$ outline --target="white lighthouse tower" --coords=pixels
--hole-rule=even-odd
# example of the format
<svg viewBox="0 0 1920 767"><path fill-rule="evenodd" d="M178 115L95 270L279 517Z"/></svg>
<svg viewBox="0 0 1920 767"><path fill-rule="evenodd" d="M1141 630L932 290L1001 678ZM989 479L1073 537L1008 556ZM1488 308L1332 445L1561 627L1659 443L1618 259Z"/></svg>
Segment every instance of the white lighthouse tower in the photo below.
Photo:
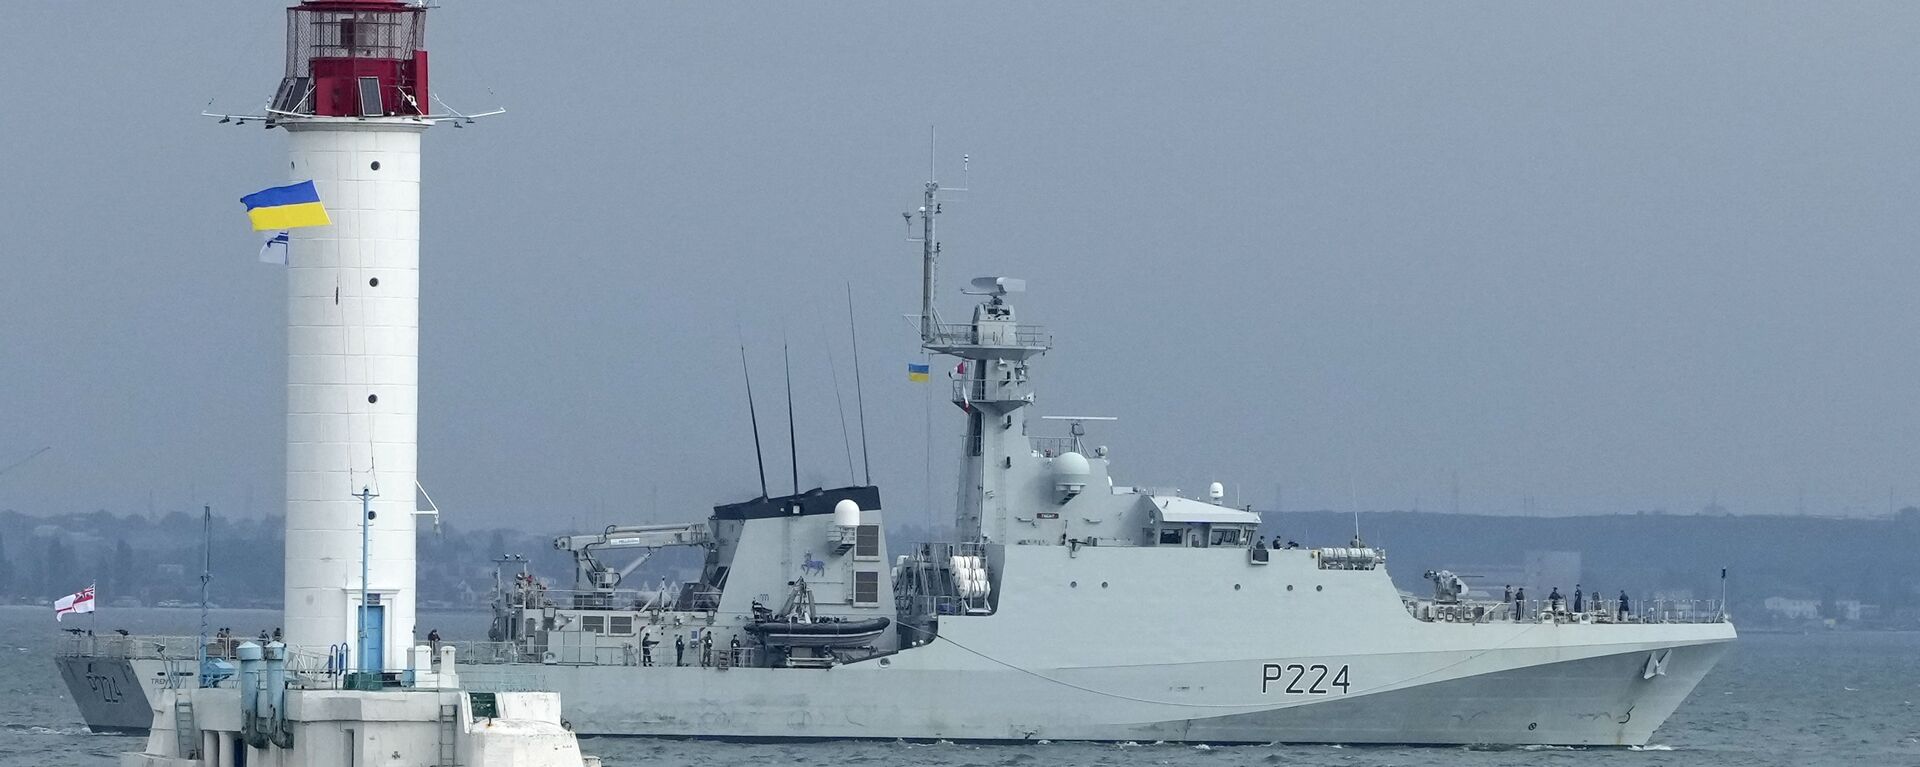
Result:
<svg viewBox="0 0 1920 767"><path fill-rule="evenodd" d="M285 541L285 642L303 653L346 652L351 669L401 669L415 634L415 507L418 403L420 144L427 127L428 71L424 39L425 7L389 0L309 0L287 10L286 70L269 115L289 136L288 179L314 182L333 224L292 231L288 257L288 349ZM363 561L362 492L372 493Z"/></svg>

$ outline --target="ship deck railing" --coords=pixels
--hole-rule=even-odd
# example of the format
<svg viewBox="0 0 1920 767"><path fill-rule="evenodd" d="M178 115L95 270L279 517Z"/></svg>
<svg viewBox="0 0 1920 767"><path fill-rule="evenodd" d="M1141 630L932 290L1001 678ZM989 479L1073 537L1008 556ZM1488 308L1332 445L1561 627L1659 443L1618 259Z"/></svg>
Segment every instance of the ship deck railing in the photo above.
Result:
<svg viewBox="0 0 1920 767"><path fill-rule="evenodd" d="M197 657L199 637L179 635L97 635L63 633L55 643L55 655L63 657L121 658L130 659L193 659ZM214 657L227 657L220 650L220 639L208 638L208 654ZM226 639L235 646L246 639Z"/></svg>
<svg viewBox="0 0 1920 767"><path fill-rule="evenodd" d="M1428 622L1462 623L1529 622L1548 620L1565 623L1621 624L1693 624L1726 622L1731 619L1722 601L1712 599L1684 600L1669 599L1629 600L1630 609L1622 612L1617 599L1584 600L1580 611L1573 611L1568 600L1529 600L1510 602L1465 599L1457 602L1439 602L1432 599L1409 598L1407 602L1409 611L1418 619Z"/></svg>
<svg viewBox="0 0 1920 767"><path fill-rule="evenodd" d="M989 347L1052 348L1052 335L1044 326L1032 324L1017 324L1006 330L990 330L982 334L972 323L938 323L929 328L930 336L924 343L931 347L980 346Z"/></svg>

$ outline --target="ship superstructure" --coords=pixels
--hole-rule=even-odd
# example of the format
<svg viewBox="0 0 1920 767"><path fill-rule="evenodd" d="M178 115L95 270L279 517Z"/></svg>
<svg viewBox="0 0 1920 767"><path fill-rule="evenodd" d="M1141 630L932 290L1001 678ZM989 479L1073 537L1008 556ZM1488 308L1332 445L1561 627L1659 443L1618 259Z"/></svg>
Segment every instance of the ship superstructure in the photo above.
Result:
<svg viewBox="0 0 1920 767"><path fill-rule="evenodd" d="M1066 433L1034 434L1041 398L1031 363L1052 348L1053 336L1016 313L1022 281L1003 277L975 279L968 322L942 323L932 308L940 186L929 181L923 194L921 346L954 361L949 393L965 424L955 538L889 550L881 492L871 485L817 490L716 506L705 519L665 525L615 526L554 541L576 558L572 588L559 588L532 571L500 572L489 639L459 643L460 676L467 686L558 690L574 729L584 734L759 739L884 738L1008 741L1072 739L1124 741L1643 745L1718 660L1736 634L1720 605L1677 610L1672 606L1475 601L1451 573L1433 572L1431 594L1402 593L1386 574L1387 553L1356 538L1336 546L1298 547L1262 537L1260 514L1224 504L1217 487L1201 498L1119 483L1112 474L1115 451L1087 444L1087 429L1103 420L1072 415L1051 422ZM652 552L691 548L702 562L697 576L682 584L626 583Z"/></svg>
<svg viewBox="0 0 1920 767"><path fill-rule="evenodd" d="M949 391L965 422L956 539L888 551L878 488L848 487L721 505L704 522L607 530L555 541L577 557L574 589L551 590L529 572L502 579L493 637L466 652L466 678L509 681L523 673L565 693L574 725L585 733L746 738L1066 739L1228 742L1643 744L1715 663L1735 634L1720 605L1654 606L1474 601L1452 573L1431 572L1432 594L1403 594L1386 575L1386 553L1359 540L1309 549L1262 539L1260 514L1224 505L1217 484L1204 500L1115 482L1109 448L1086 445L1086 428L1107 419L1061 416L1065 435L1032 434L1028 415L1040 401L1031 363L1053 345L1045 328L1022 322L1012 301L1025 283L1006 277L976 279L966 292L978 298L968 322L940 322L932 296L940 186L929 182L920 209L923 268L922 346L954 360ZM601 557L621 548L650 552L673 546L696 547L704 558L699 577L678 587L629 589Z"/></svg>

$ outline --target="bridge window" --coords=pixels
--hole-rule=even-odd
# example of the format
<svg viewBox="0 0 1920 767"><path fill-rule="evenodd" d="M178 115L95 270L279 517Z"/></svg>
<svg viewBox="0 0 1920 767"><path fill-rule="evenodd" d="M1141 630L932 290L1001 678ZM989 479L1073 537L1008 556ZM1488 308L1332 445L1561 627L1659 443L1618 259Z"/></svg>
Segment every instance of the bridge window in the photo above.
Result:
<svg viewBox="0 0 1920 767"><path fill-rule="evenodd" d="M1159 543L1162 545L1181 545L1183 538L1183 528L1179 526L1170 526L1162 527L1159 534Z"/></svg>
<svg viewBox="0 0 1920 767"><path fill-rule="evenodd" d="M877 572L861 571L854 574L854 603L858 605L873 605L879 602L878 588L879 575Z"/></svg>
<svg viewBox="0 0 1920 767"><path fill-rule="evenodd" d="M613 616L609 618L610 624L608 633L615 635L633 635L633 617L629 616Z"/></svg>
<svg viewBox="0 0 1920 767"><path fill-rule="evenodd" d="M581 627L583 632L588 632L598 634L605 633L605 616L582 616L581 621Z"/></svg>
<svg viewBox="0 0 1920 767"><path fill-rule="evenodd" d="M878 558L880 554L880 536L879 525L858 525L855 549L855 557L872 558Z"/></svg>

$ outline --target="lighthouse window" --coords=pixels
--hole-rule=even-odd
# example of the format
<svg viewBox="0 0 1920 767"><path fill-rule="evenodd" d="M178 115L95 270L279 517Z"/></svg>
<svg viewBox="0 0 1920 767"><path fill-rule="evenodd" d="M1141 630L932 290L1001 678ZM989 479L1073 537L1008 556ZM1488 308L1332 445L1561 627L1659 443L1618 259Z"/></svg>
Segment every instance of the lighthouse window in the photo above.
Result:
<svg viewBox="0 0 1920 767"><path fill-rule="evenodd" d="M858 605L870 605L877 604L879 600L878 589L878 579L880 575L876 572L863 571L855 573L853 601Z"/></svg>
<svg viewBox="0 0 1920 767"><path fill-rule="evenodd" d="M384 115L384 111L380 89L380 81L378 77L359 77L358 82L358 92L362 117L375 117Z"/></svg>
<svg viewBox="0 0 1920 767"><path fill-rule="evenodd" d="M879 525L860 525L857 529L855 552L855 557L870 558L876 558L880 557L879 544Z"/></svg>

